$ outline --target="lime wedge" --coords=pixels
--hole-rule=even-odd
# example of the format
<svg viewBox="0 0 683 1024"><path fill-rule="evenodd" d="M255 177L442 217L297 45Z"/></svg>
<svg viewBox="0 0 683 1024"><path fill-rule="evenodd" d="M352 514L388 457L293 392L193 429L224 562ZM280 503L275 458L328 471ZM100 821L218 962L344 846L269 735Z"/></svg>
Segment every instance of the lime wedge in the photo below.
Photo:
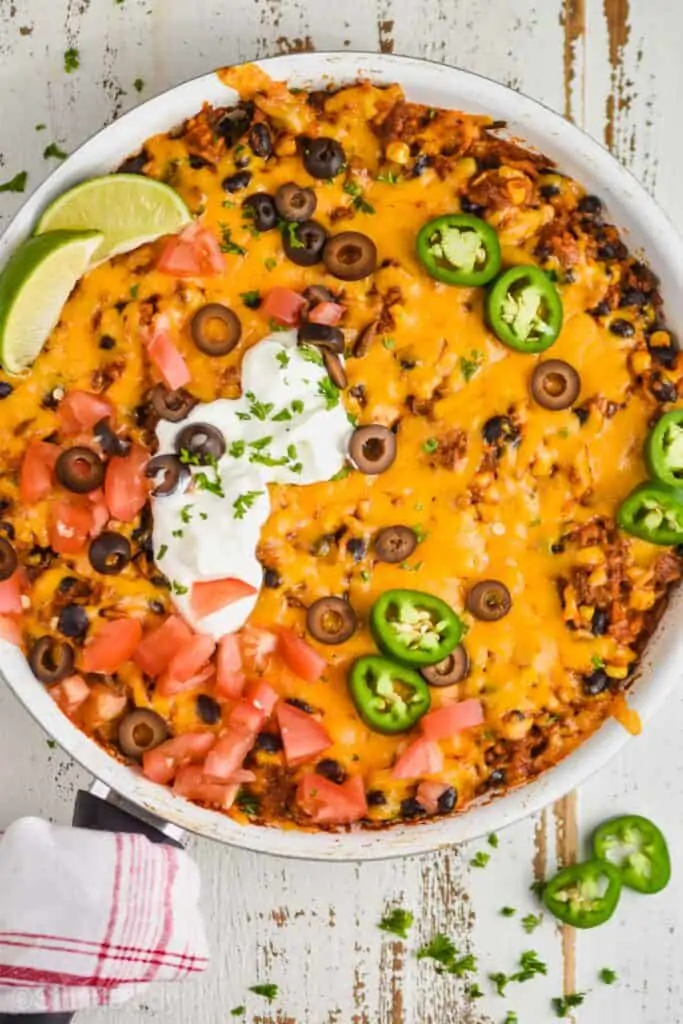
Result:
<svg viewBox="0 0 683 1024"><path fill-rule="evenodd" d="M0 275L0 361L7 373L20 373L33 363L59 318L63 306L80 277L85 273L95 252L102 243L103 235L96 231L77 232L67 231L56 231L30 238L15 250Z"/></svg>
<svg viewBox="0 0 683 1024"><path fill-rule="evenodd" d="M162 182L136 174L114 174L87 180L58 197L42 215L35 230L36 234L57 230L82 230L95 229L103 232L104 238L92 261L99 262L112 256L126 252L166 234L174 234L191 221L191 215L184 202L175 190Z"/></svg>

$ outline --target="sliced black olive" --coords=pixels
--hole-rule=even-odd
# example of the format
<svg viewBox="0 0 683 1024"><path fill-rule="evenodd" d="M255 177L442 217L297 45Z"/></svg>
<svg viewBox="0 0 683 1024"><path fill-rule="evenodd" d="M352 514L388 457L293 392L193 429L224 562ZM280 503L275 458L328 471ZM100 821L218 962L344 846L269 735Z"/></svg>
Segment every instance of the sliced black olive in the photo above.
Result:
<svg viewBox="0 0 683 1024"><path fill-rule="evenodd" d="M31 649L28 658L29 664L35 676L42 682L46 684L56 683L72 673L74 665L74 651L70 644L45 634L37 640Z"/></svg>
<svg viewBox="0 0 683 1024"><path fill-rule="evenodd" d="M168 738L168 728L164 718L149 709L139 708L126 715L120 722L118 734L119 745L123 753L133 759L141 759L144 753L158 746Z"/></svg>
<svg viewBox="0 0 683 1024"><path fill-rule="evenodd" d="M297 339L299 344L312 345L324 351L340 354L344 353L344 334L339 328L330 325L308 322L304 322L298 329Z"/></svg>
<svg viewBox="0 0 683 1024"><path fill-rule="evenodd" d="M5 381L1 381L0 384L0 399L4 399L8 397L13 391L12 385Z"/></svg>
<svg viewBox="0 0 683 1024"><path fill-rule="evenodd" d="M410 556L418 545L418 539L416 533L409 527L402 525L383 527L376 536L374 543L375 554L378 560L387 563L401 563Z"/></svg>
<svg viewBox="0 0 683 1024"><path fill-rule="evenodd" d="M345 770L339 762L330 758L325 758L316 764L315 773L339 785L343 784L347 776Z"/></svg>
<svg viewBox="0 0 683 1024"><path fill-rule="evenodd" d="M155 486L151 492L154 497L162 497L171 495L179 491L184 492L190 480L191 474L187 465L183 464L177 456L169 454L155 456L149 460L145 469L145 476L150 479L155 480Z"/></svg>
<svg viewBox="0 0 683 1024"><path fill-rule="evenodd" d="M0 537L0 581L9 579L13 574L17 567L18 561L16 553L11 543L4 537Z"/></svg>
<svg viewBox="0 0 683 1024"><path fill-rule="evenodd" d="M233 194L247 187L251 180L251 172L243 170L235 173L223 179L222 184L223 191Z"/></svg>
<svg viewBox="0 0 683 1024"><path fill-rule="evenodd" d="M174 391L169 389L164 384L157 384L152 389L149 396L153 410L160 418L170 422L179 422L186 418L197 403L197 399L182 388Z"/></svg>
<svg viewBox="0 0 683 1024"><path fill-rule="evenodd" d="M423 806L415 797L405 798L401 803L400 808L401 814L404 818L409 819L425 816L427 812Z"/></svg>
<svg viewBox="0 0 683 1024"><path fill-rule="evenodd" d="M94 436L100 445L103 451L108 455L118 455L122 456L127 454L130 448L130 441L119 437L112 428L108 416L97 422L93 429Z"/></svg>
<svg viewBox="0 0 683 1024"><path fill-rule="evenodd" d="M323 360L325 368L330 379L335 386L340 389L346 388L347 384L347 376L343 365L339 356L336 354L327 350L323 350Z"/></svg>
<svg viewBox="0 0 683 1024"><path fill-rule="evenodd" d="M469 591L466 602L467 608L476 618L485 621L495 621L504 617L511 610L512 600L508 589L502 582L495 580L482 580Z"/></svg>
<svg viewBox="0 0 683 1024"><path fill-rule="evenodd" d="M278 215L273 197L265 192L257 192L246 198L242 204L244 215L250 219L256 229L261 232L269 231L278 224Z"/></svg>
<svg viewBox="0 0 683 1024"><path fill-rule="evenodd" d="M119 166L116 173L135 174L142 174L145 166L149 161L150 157L148 152L143 148L139 153L133 155L126 158Z"/></svg>
<svg viewBox="0 0 683 1024"><path fill-rule="evenodd" d="M431 686L440 687L449 686L462 680L468 675L470 666L469 657L463 645L459 645L447 657L433 665L427 666L420 670L424 678Z"/></svg>
<svg viewBox="0 0 683 1024"><path fill-rule="evenodd" d="M385 794L380 790L370 790L366 796L368 806L382 806L386 804L387 800Z"/></svg>
<svg viewBox="0 0 683 1024"><path fill-rule="evenodd" d="M226 449L226 443L223 434L212 425L203 423L195 423L183 428L176 437L175 444L177 453L187 452L192 456L198 458L202 464L208 464L222 457Z"/></svg>
<svg viewBox="0 0 683 1024"><path fill-rule="evenodd" d="M581 380L579 374L571 365L564 361L556 359L551 359L540 362L535 368L531 377L530 387L532 396L543 408L554 411L566 409L574 403L578 397L581 385Z"/></svg>
<svg viewBox="0 0 683 1024"><path fill-rule="evenodd" d="M323 137L312 139L304 139L303 144L303 161L305 169L312 177L320 179L328 179L333 177L341 171L346 161L345 151L339 142L331 138Z"/></svg>
<svg viewBox="0 0 683 1024"><path fill-rule="evenodd" d="M263 585L272 589L276 589L282 585L282 579L277 571L271 568L265 568L263 576Z"/></svg>
<svg viewBox="0 0 683 1024"><path fill-rule="evenodd" d="M595 607L591 621L591 631L593 635L598 636L606 634L609 627L609 613L604 609Z"/></svg>
<svg viewBox="0 0 683 1024"><path fill-rule="evenodd" d="M213 698L205 694L200 694L196 700L196 707L198 716L205 724L212 725L216 724L221 718L221 711L219 703Z"/></svg>
<svg viewBox="0 0 683 1024"><path fill-rule="evenodd" d="M377 250L375 244L371 238L359 232L347 231L333 236L326 241L323 251L323 260L328 271L334 276L342 280L353 281L362 279L373 273L377 264Z"/></svg>
<svg viewBox="0 0 683 1024"><path fill-rule="evenodd" d="M198 349L209 356L221 356L229 353L235 348L241 338L241 323L234 311L219 303L209 303L198 310L193 316L190 324L190 328L193 340Z"/></svg>
<svg viewBox="0 0 683 1024"><path fill-rule="evenodd" d="M324 286L320 285L311 285L304 290L303 295L308 304L308 308L311 309L317 305L324 302L335 302L336 298L330 290Z"/></svg>
<svg viewBox="0 0 683 1024"><path fill-rule="evenodd" d="M263 122L258 122L251 127L248 136L249 145L255 155L266 159L271 156L273 149L272 137L268 126Z"/></svg>
<svg viewBox="0 0 683 1024"><path fill-rule="evenodd" d="M367 549L366 541L359 537L351 537L346 544L346 552L353 560L356 563L360 562L365 556Z"/></svg>
<svg viewBox="0 0 683 1024"><path fill-rule="evenodd" d="M450 813L456 806L458 796L457 791L454 787L448 787L437 800L438 813Z"/></svg>
<svg viewBox="0 0 683 1024"><path fill-rule="evenodd" d="M104 463L91 449L83 446L76 446L63 451L57 459L55 470L59 483L67 489L75 493L88 493L100 487L103 483L105 470Z"/></svg>
<svg viewBox="0 0 683 1024"><path fill-rule="evenodd" d="M316 221L310 220L301 223L295 224L283 231L283 245L285 253L292 262L300 266L312 266L321 261L323 257L323 252L327 239L327 234L324 228Z"/></svg>
<svg viewBox="0 0 683 1024"><path fill-rule="evenodd" d="M114 531L104 531L93 539L89 547L88 556L92 567L98 572L105 575L115 575L121 572L129 563L131 559L131 546L129 540L124 536Z"/></svg>
<svg viewBox="0 0 683 1024"><path fill-rule="evenodd" d="M75 604L69 604L64 606L61 610L58 618L57 627L60 633L72 639L79 639L85 636L88 629L89 623L87 612L83 606Z"/></svg>
<svg viewBox="0 0 683 1024"><path fill-rule="evenodd" d="M609 688L610 679L604 669L598 669L583 679L583 692L588 696L596 696L602 693Z"/></svg>
<svg viewBox="0 0 683 1024"><path fill-rule="evenodd" d="M289 182L280 186L275 193L275 204L278 214L284 219L291 222L302 222L311 218L317 206L317 198L313 189L300 186L293 182Z"/></svg>
<svg viewBox="0 0 683 1024"><path fill-rule="evenodd" d="M366 474L372 475L382 473L392 465L396 456L396 437L388 428L378 424L371 424L356 429L353 434L349 446L349 455L358 470Z"/></svg>
<svg viewBox="0 0 683 1024"><path fill-rule="evenodd" d="M330 596L322 598L316 601L309 607L306 620L307 628L314 638L324 644L339 644L345 642L356 631L356 616L355 612L348 602L340 598Z"/></svg>
<svg viewBox="0 0 683 1024"><path fill-rule="evenodd" d="M598 196L589 194L582 197L579 201L578 206L578 210L582 213L592 216L600 214L602 211L602 202Z"/></svg>
<svg viewBox="0 0 683 1024"><path fill-rule="evenodd" d="M116 343L115 339L109 335L103 335L100 339L98 344L100 349L105 350L111 350L115 347Z"/></svg>

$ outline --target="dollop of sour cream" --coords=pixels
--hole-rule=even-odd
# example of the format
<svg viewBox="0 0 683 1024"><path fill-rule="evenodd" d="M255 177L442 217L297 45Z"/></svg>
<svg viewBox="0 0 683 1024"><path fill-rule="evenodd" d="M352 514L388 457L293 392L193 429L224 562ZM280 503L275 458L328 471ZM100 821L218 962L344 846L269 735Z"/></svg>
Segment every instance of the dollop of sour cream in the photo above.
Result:
<svg viewBox="0 0 683 1024"><path fill-rule="evenodd" d="M302 485L328 480L343 468L352 429L337 392L324 369L317 350L297 346L296 331L281 331L268 336L247 351L242 362L242 397L198 404L181 424L160 421L157 430L160 454L176 453L176 436L191 423L209 424L223 433L227 452L212 465L189 466L193 478L187 488L172 495L152 497L154 553L159 568L170 581L172 598L180 614L198 631L217 638L241 628L254 607L262 582L262 568L255 554L261 530L270 513L269 482ZM194 614L191 601L193 583L234 577L252 585L257 591L200 619Z"/></svg>

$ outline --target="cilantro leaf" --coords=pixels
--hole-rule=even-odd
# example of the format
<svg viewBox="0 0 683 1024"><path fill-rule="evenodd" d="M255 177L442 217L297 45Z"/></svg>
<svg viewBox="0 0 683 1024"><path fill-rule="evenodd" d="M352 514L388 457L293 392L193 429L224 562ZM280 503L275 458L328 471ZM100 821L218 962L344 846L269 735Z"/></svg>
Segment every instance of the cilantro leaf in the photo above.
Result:
<svg viewBox="0 0 683 1024"><path fill-rule="evenodd" d="M329 479L332 481L337 482L342 480L349 476L352 471L351 466L347 464Z"/></svg>
<svg viewBox="0 0 683 1024"><path fill-rule="evenodd" d="M240 439L232 442L228 450L229 455L234 458L239 458L244 455L246 448L245 441Z"/></svg>
<svg viewBox="0 0 683 1024"><path fill-rule="evenodd" d="M308 345L302 345L299 349L300 355L307 361L319 366L323 366L324 364L323 358L321 352L315 347Z"/></svg>
<svg viewBox="0 0 683 1024"><path fill-rule="evenodd" d="M78 49L71 47L64 52L64 69L67 74L79 68L80 64L80 55Z"/></svg>
<svg viewBox="0 0 683 1024"><path fill-rule="evenodd" d="M27 171L20 171L13 178L0 185L0 192L9 192L22 193L25 191L28 175Z"/></svg>
<svg viewBox="0 0 683 1024"><path fill-rule="evenodd" d="M286 350L283 349L276 354L276 358L280 366L284 369L288 367L290 363L290 357Z"/></svg>
<svg viewBox="0 0 683 1024"><path fill-rule="evenodd" d="M133 81L133 86L138 93L142 92L144 85L144 80L139 77Z"/></svg>
<svg viewBox="0 0 683 1024"><path fill-rule="evenodd" d="M422 449L425 453L430 454L434 453L438 449L439 445L439 442L436 438L432 437L426 440L422 445Z"/></svg>
<svg viewBox="0 0 683 1024"><path fill-rule="evenodd" d="M272 412L274 405L273 403L264 403L257 399L253 391L248 391L245 396L250 403L249 408L250 414L260 421L265 421Z"/></svg>
<svg viewBox="0 0 683 1024"><path fill-rule="evenodd" d="M535 929L541 925L542 921L542 915L535 915L531 913L522 918L521 924L527 934L531 934Z"/></svg>
<svg viewBox="0 0 683 1024"><path fill-rule="evenodd" d="M173 580L171 584L171 588L174 594L181 596L188 593L188 587L179 583L177 580Z"/></svg>
<svg viewBox="0 0 683 1024"><path fill-rule="evenodd" d="M340 393L339 389L328 376L318 382L318 394L325 399L325 407L329 410L336 407L339 403Z"/></svg>
<svg viewBox="0 0 683 1024"><path fill-rule="evenodd" d="M470 866L478 868L484 868L488 864L491 855L483 851L478 851L470 861Z"/></svg>
<svg viewBox="0 0 683 1024"><path fill-rule="evenodd" d="M433 959L445 967L448 967L454 961L457 956L457 951L451 939L443 933L437 933L428 943L420 948L417 953L417 959Z"/></svg>
<svg viewBox="0 0 683 1024"><path fill-rule="evenodd" d="M279 990L278 985L270 983L265 983L263 984L259 984L249 987L249 991L265 998L271 1003L279 994Z"/></svg>
<svg viewBox="0 0 683 1024"><path fill-rule="evenodd" d="M566 1018L569 1014L570 1010L581 1005L585 998L586 993L571 993L563 997L556 997L551 1000L551 1004L558 1018Z"/></svg>
<svg viewBox="0 0 683 1024"><path fill-rule="evenodd" d="M382 930L404 939L408 938L408 931L412 926L414 919L412 912L397 907L392 910L386 915L382 919L378 927Z"/></svg>
<svg viewBox="0 0 683 1024"><path fill-rule="evenodd" d="M193 506L190 504L183 506L180 513L181 521L186 524L190 523L192 516L192 510Z"/></svg>
<svg viewBox="0 0 683 1024"><path fill-rule="evenodd" d="M602 968L599 973L599 979L605 984L610 985L615 983L618 979L618 975L613 969L609 968Z"/></svg>
<svg viewBox="0 0 683 1024"><path fill-rule="evenodd" d="M157 561L161 560L168 551L168 547L166 544L162 544L160 547L156 557Z"/></svg>
<svg viewBox="0 0 683 1024"><path fill-rule="evenodd" d="M463 356L460 357L460 368L464 381L468 383L481 367L483 359L483 353L473 349L470 354L470 358Z"/></svg>
<svg viewBox="0 0 683 1024"><path fill-rule="evenodd" d="M233 503L234 519L243 519L247 511L251 509L257 498L265 493L264 491L248 491L238 496Z"/></svg>
<svg viewBox="0 0 683 1024"><path fill-rule="evenodd" d="M489 973L489 979L493 984L496 989L498 995L502 997L505 993L505 990L511 979L507 975L502 972Z"/></svg>
<svg viewBox="0 0 683 1024"><path fill-rule="evenodd" d="M525 982L532 979L537 974L547 975L547 965L539 959L538 955L534 950L523 952L520 957L520 970L511 976L510 980L517 982Z"/></svg>
<svg viewBox="0 0 683 1024"><path fill-rule="evenodd" d="M230 228L224 224L220 225L222 241L220 246L221 252L238 255L245 255L247 251L244 247L234 242L231 237L232 233Z"/></svg>
<svg viewBox="0 0 683 1024"><path fill-rule="evenodd" d="M247 291L239 294L243 303L247 308L254 309L258 309L262 300L260 291L256 290Z"/></svg>
<svg viewBox="0 0 683 1024"><path fill-rule="evenodd" d="M500 909L500 914L505 917L510 917L514 916L517 912L515 908L509 906L505 906Z"/></svg>
<svg viewBox="0 0 683 1024"><path fill-rule="evenodd" d="M361 186L355 180L348 180L343 187L344 192L353 197L351 206L358 211L368 214L373 214L376 212L374 207L365 200Z"/></svg>
<svg viewBox="0 0 683 1024"><path fill-rule="evenodd" d="M52 157L61 160L67 159L68 154L59 147L57 143L52 142L44 149L43 156L45 160Z"/></svg>
<svg viewBox="0 0 683 1024"><path fill-rule="evenodd" d="M498 848L499 844L499 838L497 834L491 833L487 839L488 844L493 848Z"/></svg>
<svg viewBox="0 0 683 1024"><path fill-rule="evenodd" d="M246 1013L246 1008L243 1004L239 1006L235 1007L230 1011L231 1016L244 1016Z"/></svg>

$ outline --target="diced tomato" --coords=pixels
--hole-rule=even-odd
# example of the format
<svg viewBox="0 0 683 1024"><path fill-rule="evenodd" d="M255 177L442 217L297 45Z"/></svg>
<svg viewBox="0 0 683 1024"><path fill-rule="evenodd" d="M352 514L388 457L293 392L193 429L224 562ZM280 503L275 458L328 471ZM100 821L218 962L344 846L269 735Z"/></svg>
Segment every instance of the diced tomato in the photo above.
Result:
<svg viewBox="0 0 683 1024"><path fill-rule="evenodd" d="M170 615L163 624L145 635L138 646L134 654L133 659L140 669L149 676L154 677L158 676L167 666L174 654L192 638L192 630L179 615Z"/></svg>
<svg viewBox="0 0 683 1024"><path fill-rule="evenodd" d="M443 752L435 741L424 738L420 738L411 744L399 758L392 771L394 779L413 779L433 774L437 774L443 770L444 760Z"/></svg>
<svg viewBox="0 0 683 1024"><path fill-rule="evenodd" d="M255 707L250 701L244 700L239 700L231 709L227 719L227 724L230 729L238 733L246 735L254 735L259 731L265 719L264 712L260 709Z"/></svg>
<svg viewBox="0 0 683 1024"><path fill-rule="evenodd" d="M279 702L275 712L282 738L287 764L291 766L303 763L310 760L330 747L332 742L325 728L311 715L283 702Z"/></svg>
<svg viewBox="0 0 683 1024"><path fill-rule="evenodd" d="M150 359L170 389L175 390L187 384L191 379L191 374L182 354L174 343L171 337L168 318L161 315L155 318L147 345L147 353Z"/></svg>
<svg viewBox="0 0 683 1024"><path fill-rule="evenodd" d="M245 597L251 596L257 593L257 589L250 584L240 579L233 577L208 581L198 581L192 584L191 599L191 609L198 618L203 618Z"/></svg>
<svg viewBox="0 0 683 1024"><path fill-rule="evenodd" d="M230 781L234 783L245 784L256 781L257 776L255 772L247 769L240 769L235 772Z"/></svg>
<svg viewBox="0 0 683 1024"><path fill-rule="evenodd" d="M143 474L150 457L148 452L140 446L134 445L126 456L114 456L108 463L105 476L104 495L110 513L113 518L125 522L131 522L146 503L151 482Z"/></svg>
<svg viewBox="0 0 683 1024"><path fill-rule="evenodd" d="M222 273L225 268L225 259L216 236L198 222L193 222L178 235L168 239L163 248L157 267L160 272L181 278L211 276Z"/></svg>
<svg viewBox="0 0 683 1024"><path fill-rule="evenodd" d="M58 412L64 432L72 434L92 430L96 423L104 418L113 416L115 411L113 405L106 397L77 389L68 392L59 405Z"/></svg>
<svg viewBox="0 0 683 1024"><path fill-rule="evenodd" d="M218 644L216 692L218 696L233 700L239 698L243 692L245 681L245 675L242 669L242 656L238 636L234 634L227 634L221 638Z"/></svg>
<svg viewBox="0 0 683 1024"><path fill-rule="evenodd" d="M256 732L242 733L230 728L218 739L215 745L207 755L203 770L208 779L226 782L240 770L247 755L254 745L256 738Z"/></svg>
<svg viewBox="0 0 683 1024"><path fill-rule="evenodd" d="M5 615L18 614L22 612L21 594L22 578L22 572L18 569L7 579L0 582L0 614Z"/></svg>
<svg viewBox="0 0 683 1024"><path fill-rule="evenodd" d="M109 510L104 497L104 493L102 489L99 489L87 495L90 504L91 518L91 525L89 533L92 538L97 537L107 525L110 517Z"/></svg>
<svg viewBox="0 0 683 1024"><path fill-rule="evenodd" d="M122 714L126 707L128 699L126 694L117 694L105 684L96 684L91 687L88 705L85 709L93 726L97 724L114 720Z"/></svg>
<svg viewBox="0 0 683 1024"><path fill-rule="evenodd" d="M142 637L142 627L139 619L127 618L120 618L103 622L94 636L84 647L82 657L82 667L85 672L95 672L109 674L116 672L123 664L131 659Z"/></svg>
<svg viewBox="0 0 683 1024"><path fill-rule="evenodd" d="M340 786L316 774L311 773L303 777L297 791L297 802L316 824L349 824L359 820L367 814L367 803L364 785L360 776L353 776Z"/></svg>
<svg viewBox="0 0 683 1024"><path fill-rule="evenodd" d="M247 669L257 672L262 672L267 666L270 655L276 651L278 644L277 634L257 627L247 626L240 631L239 640L243 658Z"/></svg>
<svg viewBox="0 0 683 1024"><path fill-rule="evenodd" d="M307 319L311 322L319 324L334 326L338 324L344 315L345 307L338 303L329 301L319 303L313 307L308 315Z"/></svg>
<svg viewBox="0 0 683 1024"><path fill-rule="evenodd" d="M450 705L446 705L425 715L421 720L420 727L425 737L432 740L448 739L465 729L481 725L485 719L481 702L475 699L469 699Z"/></svg>
<svg viewBox="0 0 683 1024"><path fill-rule="evenodd" d="M212 637L204 634L195 634L174 653L168 664L167 669L169 676L180 682L186 681L203 667L213 655L216 645Z"/></svg>
<svg viewBox="0 0 683 1024"><path fill-rule="evenodd" d="M61 451L58 446L41 441L30 441L25 453L20 472L20 495L22 502L26 505L31 505L49 495L54 485L54 468Z"/></svg>
<svg viewBox="0 0 683 1024"><path fill-rule="evenodd" d="M450 787L444 783L432 781L422 781L417 788L416 797L419 804L430 814L435 814L439 809L438 802L440 798Z"/></svg>
<svg viewBox="0 0 683 1024"><path fill-rule="evenodd" d="M90 697L90 687L80 675L75 674L64 679L59 683L50 688L50 695L68 716L72 714Z"/></svg>
<svg viewBox="0 0 683 1024"><path fill-rule="evenodd" d="M302 310L307 301L298 293L290 289L278 286L271 289L267 294L259 310L267 320L271 319L283 326L292 326L299 323Z"/></svg>
<svg viewBox="0 0 683 1024"><path fill-rule="evenodd" d="M51 547L59 554L75 554L82 551L91 533L93 522L92 510L86 499L75 497L57 499L50 508L49 534Z"/></svg>
<svg viewBox="0 0 683 1024"><path fill-rule="evenodd" d="M200 762L204 759L215 743L215 735L210 732L185 733L166 741L159 746L143 754L143 774L152 780L161 784L168 784L174 777L178 769L188 764Z"/></svg>
<svg viewBox="0 0 683 1024"><path fill-rule="evenodd" d="M265 681L260 680L251 683L247 689L245 699L250 702L259 710L263 713L265 719L270 717L279 699L278 693Z"/></svg>
<svg viewBox="0 0 683 1024"><path fill-rule="evenodd" d="M279 648L288 668L303 680L312 683L317 682L321 677L327 666L326 659L315 650L292 630L282 627L279 631Z"/></svg>
<svg viewBox="0 0 683 1024"><path fill-rule="evenodd" d="M21 645L22 636L20 627L18 621L11 615L0 615L0 639L17 646ZM0 588L3 586L0 583Z"/></svg>
<svg viewBox="0 0 683 1024"><path fill-rule="evenodd" d="M208 664L183 681L173 677L167 668L158 678L155 692L164 697L171 697L183 692L198 688L207 684L215 675L215 669L212 664Z"/></svg>
<svg viewBox="0 0 683 1024"><path fill-rule="evenodd" d="M223 810L227 810L232 806L239 790L239 783L220 784L207 780L201 767L190 765L180 768L173 783L173 790L175 794L190 800L195 800L208 805L215 806Z"/></svg>

